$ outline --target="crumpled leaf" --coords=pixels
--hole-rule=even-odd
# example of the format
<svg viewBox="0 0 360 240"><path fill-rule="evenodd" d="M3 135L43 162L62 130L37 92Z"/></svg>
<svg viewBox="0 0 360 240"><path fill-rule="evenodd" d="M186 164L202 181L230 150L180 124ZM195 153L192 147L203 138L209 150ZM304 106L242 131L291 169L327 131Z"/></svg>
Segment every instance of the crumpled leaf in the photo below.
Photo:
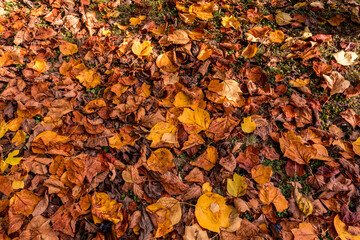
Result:
<svg viewBox="0 0 360 240"><path fill-rule="evenodd" d="M343 51L338 52L333 55L337 62L338 63L344 66L349 66L357 64L358 62L354 61L358 58L358 56L355 52L351 52L351 51L346 52L342 50Z"/></svg>
<svg viewBox="0 0 360 240"><path fill-rule="evenodd" d="M82 71L76 77L82 85L86 87L86 89L88 89L96 87L101 81L100 75L95 71L91 69L86 69Z"/></svg>
<svg viewBox="0 0 360 240"><path fill-rule="evenodd" d="M198 59L202 61L205 61L206 60L212 55L213 51L207 44L202 43L200 47L199 54L198 52L197 59Z"/></svg>
<svg viewBox="0 0 360 240"><path fill-rule="evenodd" d="M140 42L137 38L133 43L132 48L131 48L133 53L138 56L147 56L151 53L153 48L150 41L143 41L141 44Z"/></svg>
<svg viewBox="0 0 360 240"><path fill-rule="evenodd" d="M111 221L112 223L116 224L121 221L122 221L123 217L122 212L120 211L123 206L122 203L119 203L115 200L110 198L108 194L101 192L95 192L91 199L91 212L93 216L94 222L95 224L100 223L105 220Z"/></svg>
<svg viewBox="0 0 360 240"><path fill-rule="evenodd" d="M178 70L179 68L179 66L175 59L174 54L172 51L168 51L167 53L161 54L157 57L156 62L157 67L158 67L164 71L168 72L172 72L172 73Z"/></svg>
<svg viewBox="0 0 360 240"><path fill-rule="evenodd" d="M269 166L265 166L261 164L256 166L251 169L252 178L258 183L260 184L264 184L270 181L270 177L271 177L273 173L271 167Z"/></svg>
<svg viewBox="0 0 360 240"><path fill-rule="evenodd" d="M340 73L336 71L332 71L330 75L331 76L325 75L323 75L323 76L326 81L327 86L331 89L330 96L335 94L338 93L343 93L350 85L351 84L350 81L345 80L345 79Z"/></svg>
<svg viewBox="0 0 360 240"><path fill-rule="evenodd" d="M300 164L307 164L310 160L315 158L317 154L317 152L316 148L304 144L301 137L296 135L293 131L287 131L289 132L282 133L282 137L279 139L281 151L283 152L285 157L287 157L296 162Z"/></svg>
<svg viewBox="0 0 360 240"><path fill-rule="evenodd" d="M317 235L311 223L300 223L298 229L292 229L291 231L294 235L294 240L314 240L318 239Z"/></svg>
<svg viewBox="0 0 360 240"><path fill-rule="evenodd" d="M277 211L282 212L288 208L289 207L289 203L288 202L282 194L279 188L277 188L270 184L267 184L262 187L259 192L259 199L264 203L268 205L271 205L269 204L273 203Z"/></svg>
<svg viewBox="0 0 360 240"><path fill-rule="evenodd" d="M19 150L15 150L10 153L9 152L7 159L6 157L5 163L12 165L18 165L23 157L14 157L17 156L19 154Z"/></svg>
<svg viewBox="0 0 360 240"><path fill-rule="evenodd" d="M185 130L189 133L196 134L203 130L207 130L210 124L210 115L207 111L200 108L196 108L194 111L188 108L185 108L183 112L178 118L178 120L184 124L184 126Z"/></svg>
<svg viewBox="0 0 360 240"><path fill-rule="evenodd" d="M240 27L240 23L239 22L236 18L237 17L232 16L228 17L230 16L226 16L222 17L222 22L221 22L223 26L229 28L229 27L233 27L234 29L238 29Z"/></svg>
<svg viewBox="0 0 360 240"><path fill-rule="evenodd" d="M197 220L201 227L205 228L214 232L220 232L220 226L225 228L229 226L229 216L232 211L230 207L226 205L225 198L220 195L211 192L207 192L200 196L195 207L195 215Z"/></svg>
<svg viewBox="0 0 360 240"><path fill-rule="evenodd" d="M173 160L173 156L171 152L166 148L159 148L151 153L150 157L147 159L147 163L149 167L152 171L157 171L161 173L165 173L167 171L171 168L175 166L174 162L171 160Z"/></svg>
<svg viewBox="0 0 360 240"><path fill-rule="evenodd" d="M311 202L309 199L299 192L298 187L299 186L296 186L294 192L295 201L298 207L305 216L311 215L313 211L313 207Z"/></svg>
<svg viewBox="0 0 360 240"><path fill-rule="evenodd" d="M63 41L59 47L60 52L66 56L71 55L72 55L78 52L78 48L76 44L73 44L66 41L64 41L64 43Z"/></svg>
<svg viewBox="0 0 360 240"><path fill-rule="evenodd" d="M127 145L134 146L135 142L140 138L137 135L132 132L134 129L134 128L130 126L127 126L120 128L118 133L117 133L112 137L109 138L109 146L120 150L125 146Z"/></svg>
<svg viewBox="0 0 360 240"><path fill-rule="evenodd" d="M252 121L251 116L248 117L244 118L243 121L245 122L241 123L241 127L242 129L245 133L251 133L256 129L256 125L255 122Z"/></svg>
<svg viewBox="0 0 360 240"><path fill-rule="evenodd" d="M202 20L208 20L214 17L212 13L218 8L218 7L215 1L211 1L213 2L200 2L200 4L194 4L189 7L189 13L192 13L196 15L196 17Z"/></svg>
<svg viewBox="0 0 360 240"><path fill-rule="evenodd" d="M227 190L229 193L230 194L235 197L240 197L246 194L247 185L245 184L246 180L246 178L237 174L238 173L234 173L233 178L234 179L227 179Z"/></svg>
<svg viewBox="0 0 360 240"><path fill-rule="evenodd" d="M61 145L66 144L69 140L68 136L63 136L56 133L57 132L49 131L45 131L36 136L31 144L32 150L34 153L45 154L43 153L56 154L54 153L59 154L59 152L53 152L52 149L57 149L57 147L61 148ZM64 153L63 155L68 155Z"/></svg>
<svg viewBox="0 0 360 240"><path fill-rule="evenodd" d="M153 237L157 238L161 237L173 230L173 226L178 223L181 219L182 215L182 212L181 207L179 201L173 198L169 197L162 197L155 203L148 206L147 206L146 210L152 215L153 215L156 220L157 224L157 228L155 231L155 236Z"/></svg>

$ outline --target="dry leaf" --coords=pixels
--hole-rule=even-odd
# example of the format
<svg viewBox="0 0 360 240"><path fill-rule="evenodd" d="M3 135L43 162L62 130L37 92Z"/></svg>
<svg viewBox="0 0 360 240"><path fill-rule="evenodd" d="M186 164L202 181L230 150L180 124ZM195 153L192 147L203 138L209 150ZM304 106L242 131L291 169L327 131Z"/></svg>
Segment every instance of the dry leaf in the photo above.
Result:
<svg viewBox="0 0 360 240"><path fill-rule="evenodd" d="M272 203L273 203L277 211L282 212L288 208L289 207L289 203L288 202L282 194L279 188L277 188L271 185L265 185L260 189L259 194L259 199L264 203L268 205Z"/></svg>
<svg viewBox="0 0 360 240"><path fill-rule="evenodd" d="M220 232L220 226L225 228L229 226L229 216L232 211L230 207L225 204L225 198L217 194L211 192L207 192L200 196L195 207L195 215L198 222L200 226L214 232Z"/></svg>
<svg viewBox="0 0 360 240"><path fill-rule="evenodd" d="M175 166L174 162L171 160L173 160L173 156L169 150L165 148L161 148L152 152L150 156L147 160L147 163L149 167L152 171L157 171L161 173L165 173L167 171L171 168Z"/></svg>
<svg viewBox="0 0 360 240"><path fill-rule="evenodd" d="M323 76L326 81L327 86L331 89L330 96L335 94L338 93L342 93L350 86L350 82L346 80L345 79L340 73L336 71L332 71L330 75L331 76L325 75L323 75Z"/></svg>
<svg viewBox="0 0 360 240"><path fill-rule="evenodd" d="M252 168L251 171L252 177L257 183L262 184L268 183L270 181L270 177L271 177L273 173L271 167L269 166L265 166L261 164Z"/></svg>
<svg viewBox="0 0 360 240"><path fill-rule="evenodd" d="M246 178L237 174L238 173L234 173L233 178L234 179L227 179L227 190L229 193L230 194L235 197L240 197L246 194L247 185L245 184L246 180Z"/></svg>
<svg viewBox="0 0 360 240"><path fill-rule="evenodd" d="M355 52L351 52L351 51L346 52L342 50L342 51L339 52L334 54L333 55L337 62L338 63L344 66L349 66L357 64L358 62L354 61L358 58L358 56Z"/></svg>
<svg viewBox="0 0 360 240"><path fill-rule="evenodd" d="M241 125L242 130L246 133L251 133L256 129L256 125L255 122L252 121L251 116L247 117L242 120L244 121Z"/></svg>

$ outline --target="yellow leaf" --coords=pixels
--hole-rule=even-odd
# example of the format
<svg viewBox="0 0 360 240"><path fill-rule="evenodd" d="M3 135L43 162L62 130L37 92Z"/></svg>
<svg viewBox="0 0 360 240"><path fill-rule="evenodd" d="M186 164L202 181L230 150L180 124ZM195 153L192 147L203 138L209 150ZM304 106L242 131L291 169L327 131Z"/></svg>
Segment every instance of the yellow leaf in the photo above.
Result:
<svg viewBox="0 0 360 240"><path fill-rule="evenodd" d="M78 52L78 48L76 44L74 44L64 41L64 43L63 41L59 47L60 52L66 56L71 55L72 55Z"/></svg>
<svg viewBox="0 0 360 240"><path fill-rule="evenodd" d="M153 216L157 223L157 228L155 231L155 238L159 238L166 235L168 233L173 230L172 226L178 223L181 219L182 213L180 203L176 199L169 197L162 197L155 203L148 206L147 206L146 210Z"/></svg>
<svg viewBox="0 0 360 240"><path fill-rule="evenodd" d="M141 44L140 42L137 38L133 43L132 48L131 48L133 53L138 56L147 56L151 53L153 48L150 41L143 41Z"/></svg>
<svg viewBox="0 0 360 240"><path fill-rule="evenodd" d="M24 119L25 118L23 118L17 117L19 118L15 118L9 121L7 125L9 130L12 131L16 131L20 128L21 124ZM1 133L0 135L1 137Z"/></svg>
<svg viewBox="0 0 360 240"><path fill-rule="evenodd" d="M242 51L241 56L243 56L245 58L251 58L255 56L257 52L258 49L256 45L249 45Z"/></svg>
<svg viewBox="0 0 360 240"><path fill-rule="evenodd" d="M338 237L342 240L360 240L360 235L354 235L349 232L348 233L348 228L345 223L343 223L340 219L339 215L336 215L334 219L334 223L335 229L338 234Z"/></svg>
<svg viewBox="0 0 360 240"><path fill-rule="evenodd" d="M185 108L183 112L178 118L178 120L184 124L184 126L185 130L189 133L194 133L194 134L198 133L203 130L207 130L210 124L210 115L207 111L200 108L196 108L193 112L190 108Z"/></svg>
<svg viewBox="0 0 360 240"><path fill-rule="evenodd" d="M112 137L108 139L110 147L115 148L120 150L125 146L127 145L134 146L135 142L140 138L138 136L132 133L133 128L129 127L130 126L126 126L122 128L120 128L120 129L118 133L117 133Z"/></svg>
<svg viewBox="0 0 360 240"><path fill-rule="evenodd" d="M289 83L293 85L293 86L298 88L306 86L310 81L309 79L298 79L300 78L296 79L294 82L294 80L290 80Z"/></svg>
<svg viewBox="0 0 360 240"><path fill-rule="evenodd" d="M356 141L352 143L353 149L353 150L355 153L356 154L360 156L360 136Z"/></svg>
<svg viewBox="0 0 360 240"><path fill-rule="evenodd" d="M17 131L17 132L11 141L16 146L21 145L19 144L25 143L26 139L26 133L24 131L21 130Z"/></svg>
<svg viewBox="0 0 360 240"><path fill-rule="evenodd" d="M307 216L311 214L313 210L313 207L311 201L302 194L299 192L297 187L295 187L294 193L295 201L297 204L299 209L303 212L305 216Z"/></svg>
<svg viewBox="0 0 360 240"><path fill-rule="evenodd" d="M33 61L27 64L27 67L30 68L39 73L42 73L48 71L50 68L46 62L46 61L39 59L34 59Z"/></svg>
<svg viewBox="0 0 360 240"><path fill-rule="evenodd" d="M229 226L229 216L232 211L230 207L226 205L225 198L217 194L211 192L207 192L200 196L195 207L195 215L198 222L200 226L206 229L210 230L214 232L220 232L220 226L225 228Z"/></svg>
<svg viewBox="0 0 360 240"><path fill-rule="evenodd" d="M177 127L169 123L165 122L159 122L151 128L149 136L147 138L148 140L152 140L150 147L154 148L155 147L161 147L168 146L170 147L177 143L177 136L176 138L177 131Z"/></svg>
<svg viewBox="0 0 360 240"><path fill-rule="evenodd" d="M269 184L270 185L267 184L262 187L259 192L259 198L263 203L268 204L268 205L272 203L274 204L277 211L282 212L288 208L289 206L288 202L282 194L280 190L280 189L277 188Z"/></svg>
<svg viewBox="0 0 360 240"><path fill-rule="evenodd" d="M229 16L226 16L222 17L222 22L221 22L223 26L229 28L229 27L233 27L234 29L238 29L240 27L240 23L239 22L234 16L228 17Z"/></svg>
<svg viewBox="0 0 360 240"><path fill-rule="evenodd" d="M156 65L162 70L168 72L174 72L178 70L179 69L179 65L172 59L174 59L173 55L174 55L172 51L168 51L168 52L159 55L156 60Z"/></svg>
<svg viewBox="0 0 360 240"><path fill-rule="evenodd" d="M91 212L93 216L95 224L100 223L104 220L107 220L112 222L115 224L123 220L123 215L121 211L120 211L123 206L122 203L117 203L117 201L112 199L105 193L101 192L100 193L94 192L96 193L92 196L91 203Z"/></svg>
<svg viewBox="0 0 360 240"><path fill-rule="evenodd" d="M4 120L0 123L0 139L5 135L8 130L8 126Z"/></svg>
<svg viewBox="0 0 360 240"><path fill-rule="evenodd" d="M284 40L284 34L283 32L279 30L275 30L275 31L270 33L269 36L270 41L273 43L282 43Z"/></svg>
<svg viewBox="0 0 360 240"><path fill-rule="evenodd" d="M270 166L265 166L261 164L256 166L251 169L252 178L258 183L260 184L264 184L270 181L270 177L271 177L273 173Z"/></svg>
<svg viewBox="0 0 360 240"><path fill-rule="evenodd" d="M213 189L210 184L209 182L205 182L202 186L202 193L211 192Z"/></svg>
<svg viewBox="0 0 360 240"><path fill-rule="evenodd" d="M251 116L249 117L247 117L243 119L244 121L241 125L242 130L246 133L251 133L256 129L256 125L254 121L253 123L251 120Z"/></svg>
<svg viewBox="0 0 360 240"><path fill-rule="evenodd" d="M175 166L174 162L171 160L173 160L173 156L171 152L166 148L159 148L151 153L150 157L147 159L147 163L151 171L157 171L161 173L165 173L166 172L171 168Z"/></svg>
<svg viewBox="0 0 360 240"><path fill-rule="evenodd" d="M200 61L205 61L206 60L212 55L213 51L207 44L202 43L198 54L197 57L197 59L202 60Z"/></svg>
<svg viewBox="0 0 360 240"><path fill-rule="evenodd" d="M189 7L189 13L194 13L196 16L197 17L202 20L208 20L214 17L212 13L217 10L218 6L217 6L215 1L212 2L199 4L194 4Z"/></svg>
<svg viewBox="0 0 360 240"><path fill-rule="evenodd" d="M0 160L0 170L2 174L8 167L10 165L6 163L5 162L4 160Z"/></svg>
<svg viewBox="0 0 360 240"><path fill-rule="evenodd" d="M12 165L16 165L20 163L20 162L23 157L14 157L17 156L19 154L19 150L14 150L13 152L9 153L7 159L6 157L5 163Z"/></svg>
<svg viewBox="0 0 360 240"><path fill-rule="evenodd" d="M23 189L24 187L24 181L22 180L14 180L12 183L12 189L16 190L17 189Z"/></svg>
<svg viewBox="0 0 360 240"><path fill-rule="evenodd" d="M246 180L246 178L237 174L238 173L234 173L233 178L234 179L227 179L227 190L229 193L230 194L235 197L240 197L246 194L247 185L245 184Z"/></svg>
<svg viewBox="0 0 360 240"><path fill-rule="evenodd" d="M90 69L86 69L82 71L76 77L82 85L86 87L86 89L88 89L96 87L101 82L100 75L98 74L93 70Z"/></svg>

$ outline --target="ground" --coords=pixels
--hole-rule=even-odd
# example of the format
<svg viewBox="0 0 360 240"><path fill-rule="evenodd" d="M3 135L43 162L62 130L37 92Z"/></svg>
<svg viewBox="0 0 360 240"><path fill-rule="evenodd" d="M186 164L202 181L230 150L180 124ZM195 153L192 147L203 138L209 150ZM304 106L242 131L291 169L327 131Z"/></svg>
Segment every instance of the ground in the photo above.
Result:
<svg viewBox="0 0 360 240"><path fill-rule="evenodd" d="M216 239L358 239L360 229L359 174L360 138L360 2L355 0L344 1L238 0L81 0L21 1L5 0L0 3L0 145L1 149L0 180L0 235L2 239Z"/></svg>

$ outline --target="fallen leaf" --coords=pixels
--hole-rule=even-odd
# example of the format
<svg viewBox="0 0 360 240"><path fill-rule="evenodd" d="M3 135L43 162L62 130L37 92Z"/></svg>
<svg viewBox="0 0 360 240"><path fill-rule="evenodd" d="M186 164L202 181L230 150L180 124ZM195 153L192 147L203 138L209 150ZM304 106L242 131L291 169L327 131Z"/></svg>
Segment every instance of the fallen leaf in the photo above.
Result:
<svg viewBox="0 0 360 240"><path fill-rule="evenodd" d="M300 223L298 229L292 229L291 231L294 235L294 240L314 240L318 239L317 235L311 223Z"/></svg>
<svg viewBox="0 0 360 240"><path fill-rule="evenodd" d="M335 94L338 93L343 93L350 85L350 81L345 80L345 79L340 73L336 71L332 71L330 75L331 76L325 75L323 75L323 76L326 81L327 86L331 89L330 96Z"/></svg>
<svg viewBox="0 0 360 240"><path fill-rule="evenodd" d="M271 177L273 173L271 167L269 166L265 166L261 164L252 168L251 171L252 177L257 183L262 184L268 183L270 181L270 177Z"/></svg>
<svg viewBox="0 0 360 240"><path fill-rule="evenodd" d="M255 56L258 50L257 46L255 45L249 45L242 51L241 56L245 58L251 58Z"/></svg>
<svg viewBox="0 0 360 240"><path fill-rule="evenodd" d="M101 80L100 75L93 70L89 69L84 69L86 70L81 71L76 77L82 85L86 87L86 89L94 88L95 87L100 84Z"/></svg>
<svg viewBox="0 0 360 240"><path fill-rule="evenodd" d="M173 161L173 156L171 152L168 149L164 148L159 148L151 153L150 157L147 159L147 163L149 167L152 171L157 171L161 173L165 173L167 171L171 168L175 166L174 162Z"/></svg>
<svg viewBox="0 0 360 240"><path fill-rule="evenodd" d="M2 122L1 120L0 127L0 139L5 135L9 128L8 127L8 126L4 120Z"/></svg>
<svg viewBox="0 0 360 240"><path fill-rule="evenodd" d="M331 24L333 26L339 26L342 22L346 20L346 19L342 17L338 14L336 15L328 20L327 20L329 24Z"/></svg>
<svg viewBox="0 0 360 240"><path fill-rule="evenodd" d="M277 211L282 212L288 208L289 207L289 203L288 202L282 194L279 188L277 188L269 184L270 185L265 185L260 189L259 194L259 199L264 203L268 205L269 205L272 203L273 203Z"/></svg>
<svg viewBox="0 0 360 240"><path fill-rule="evenodd" d="M278 25L282 26L290 24L292 20L292 16L291 18L290 14L283 12L279 10L277 10L276 13L275 20Z"/></svg>
<svg viewBox="0 0 360 240"><path fill-rule="evenodd" d="M185 226L185 232L183 236L183 239L186 240L210 240L210 238L208 236L207 231L204 230L196 223L191 226Z"/></svg>
<svg viewBox="0 0 360 240"><path fill-rule="evenodd" d="M248 117L244 118L243 121L244 121L241 125L242 130L246 133L252 133L254 130L255 132L256 126L255 122L252 121L251 116Z"/></svg>
<svg viewBox="0 0 360 240"><path fill-rule="evenodd" d="M297 205L300 210L305 216L309 216L313 211L313 207L311 202L309 199L299 192L298 188L296 185L294 192L295 201Z"/></svg>
<svg viewBox="0 0 360 240"><path fill-rule="evenodd" d="M217 194L210 192L208 192L200 196L195 207L195 215L198 222L200 226L211 231L220 233L220 226L225 228L229 226L229 216L232 211L230 207L225 204L225 198Z"/></svg>
<svg viewBox="0 0 360 240"><path fill-rule="evenodd" d="M7 159L6 157L5 163L12 165L18 165L23 157L14 157L17 156L19 154L19 150L15 150L10 153L9 152Z"/></svg>
<svg viewBox="0 0 360 240"><path fill-rule="evenodd" d="M178 118L179 121L184 124L184 126L185 130L189 133L196 134L203 130L207 130L209 128L210 122L210 115L207 111L200 108L196 108L194 111L188 108L185 108L183 112Z"/></svg>
<svg viewBox="0 0 360 240"><path fill-rule="evenodd" d="M215 166L218 156L218 154L216 148L212 146L208 146L205 152L202 154L197 158L194 161L190 162L191 165L199 167L207 171L209 171Z"/></svg>
<svg viewBox="0 0 360 240"><path fill-rule="evenodd" d="M222 17L222 23L221 21L222 26L229 28L229 27L233 27L234 29L238 29L240 26L240 24L238 20L233 16L226 16Z"/></svg>
<svg viewBox="0 0 360 240"><path fill-rule="evenodd" d="M358 56L355 52L351 52L351 51L346 52L342 50L342 51L339 52L334 54L333 55L337 62L338 63L341 65L345 66L349 66L357 64L358 62L354 61L358 58Z"/></svg>
<svg viewBox="0 0 360 240"><path fill-rule="evenodd" d="M151 42L147 41L143 41L141 44L140 42L137 38L133 43L132 48L131 48L133 53L138 56L148 56L152 51L153 47L151 46Z"/></svg>
<svg viewBox="0 0 360 240"><path fill-rule="evenodd" d="M279 30L275 30L274 32L270 32L269 37L270 41L273 43L282 43L284 40L284 34L283 32Z"/></svg>
<svg viewBox="0 0 360 240"><path fill-rule="evenodd" d="M108 194L101 192L95 192L91 199L91 212L93 216L94 222L95 224L100 223L105 220L111 221L115 224L123 220L123 215L121 211L120 211L123 206L122 204L117 202L116 200L112 199L108 196Z"/></svg>
<svg viewBox="0 0 360 240"><path fill-rule="evenodd" d="M230 194L235 197L240 197L246 194L247 185L245 184L246 180L246 178L237 174L238 173L234 173L233 178L234 179L227 179L227 190L229 193Z"/></svg>
<svg viewBox="0 0 360 240"><path fill-rule="evenodd" d="M64 43L63 41L59 47L60 52L66 56L71 55L72 55L78 52L78 48L76 44L73 44L66 41L64 41Z"/></svg>

